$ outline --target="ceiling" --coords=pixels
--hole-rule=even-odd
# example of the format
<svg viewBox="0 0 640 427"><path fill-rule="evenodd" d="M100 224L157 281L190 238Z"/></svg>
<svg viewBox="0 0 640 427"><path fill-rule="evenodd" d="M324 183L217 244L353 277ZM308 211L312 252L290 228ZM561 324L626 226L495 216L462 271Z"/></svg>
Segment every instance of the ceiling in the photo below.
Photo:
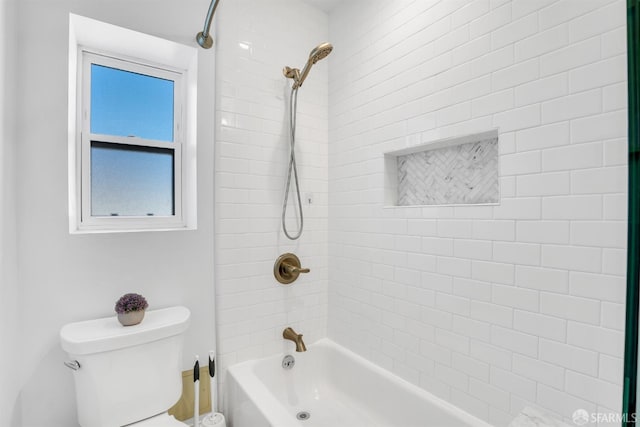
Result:
<svg viewBox="0 0 640 427"><path fill-rule="evenodd" d="M345 0L303 0L303 1L316 7L326 12L330 12L340 3Z"/></svg>

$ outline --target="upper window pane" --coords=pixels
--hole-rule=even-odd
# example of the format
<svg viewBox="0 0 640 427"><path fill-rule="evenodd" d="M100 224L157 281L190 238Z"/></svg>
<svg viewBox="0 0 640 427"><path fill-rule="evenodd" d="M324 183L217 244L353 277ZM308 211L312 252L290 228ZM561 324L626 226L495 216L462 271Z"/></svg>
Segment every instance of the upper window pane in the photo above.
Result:
<svg viewBox="0 0 640 427"><path fill-rule="evenodd" d="M91 133L121 136L135 136L140 138L167 141L174 141L174 85L173 81L95 64L91 64Z"/></svg>

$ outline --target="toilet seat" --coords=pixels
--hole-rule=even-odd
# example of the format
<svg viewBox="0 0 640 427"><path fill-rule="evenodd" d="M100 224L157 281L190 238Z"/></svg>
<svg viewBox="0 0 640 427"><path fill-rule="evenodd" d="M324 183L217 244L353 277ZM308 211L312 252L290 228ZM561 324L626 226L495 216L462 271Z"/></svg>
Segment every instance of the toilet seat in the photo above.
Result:
<svg viewBox="0 0 640 427"><path fill-rule="evenodd" d="M128 425L127 427L184 427L188 425L177 420L172 416L167 413L162 413L162 414L143 420L139 422Z"/></svg>

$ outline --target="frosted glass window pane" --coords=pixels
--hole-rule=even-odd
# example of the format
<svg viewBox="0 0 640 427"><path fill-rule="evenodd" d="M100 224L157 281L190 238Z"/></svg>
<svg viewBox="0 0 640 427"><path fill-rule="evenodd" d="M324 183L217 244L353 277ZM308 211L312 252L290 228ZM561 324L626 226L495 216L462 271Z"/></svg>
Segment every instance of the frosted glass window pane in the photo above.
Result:
<svg viewBox="0 0 640 427"><path fill-rule="evenodd" d="M174 82L172 81L95 64L91 64L91 133L121 136L135 136L140 138L167 141L173 141L174 121Z"/></svg>
<svg viewBox="0 0 640 427"><path fill-rule="evenodd" d="M134 146L91 141L91 216L169 216L174 215L174 150L170 149Z"/></svg>

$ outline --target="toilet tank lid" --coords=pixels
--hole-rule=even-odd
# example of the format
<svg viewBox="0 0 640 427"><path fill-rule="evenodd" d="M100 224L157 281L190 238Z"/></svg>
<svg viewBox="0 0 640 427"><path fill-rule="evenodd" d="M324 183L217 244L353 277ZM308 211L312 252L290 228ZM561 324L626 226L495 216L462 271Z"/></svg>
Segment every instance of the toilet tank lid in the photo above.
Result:
<svg viewBox="0 0 640 427"><path fill-rule="evenodd" d="M80 355L90 354L114 350L133 346L161 339L180 334L185 331L189 324L190 312L186 307L177 306L162 309L146 311L143 321L137 325L124 327L118 321L116 316L72 323L63 326L60 332L61 347L69 354Z"/></svg>

